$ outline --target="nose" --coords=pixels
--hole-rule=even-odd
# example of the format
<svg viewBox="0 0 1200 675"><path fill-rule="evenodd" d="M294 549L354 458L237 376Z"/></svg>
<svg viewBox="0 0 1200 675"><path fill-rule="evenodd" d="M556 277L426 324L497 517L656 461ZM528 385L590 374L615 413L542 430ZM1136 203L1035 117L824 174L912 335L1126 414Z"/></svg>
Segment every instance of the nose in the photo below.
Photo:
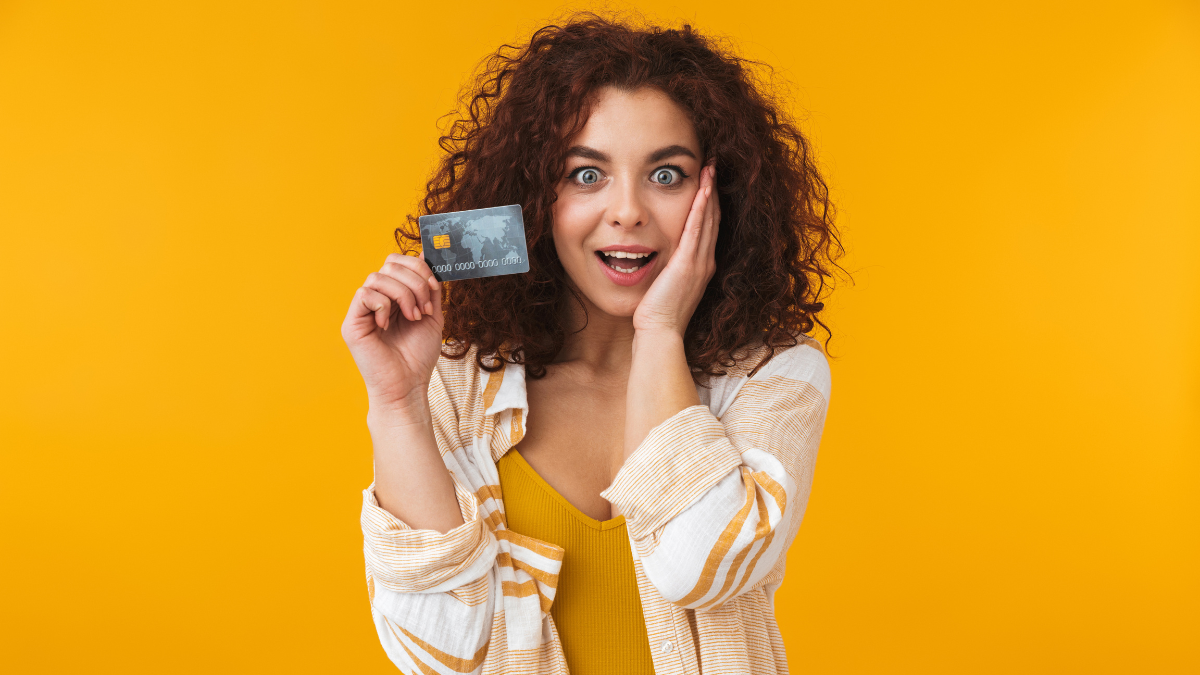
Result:
<svg viewBox="0 0 1200 675"><path fill-rule="evenodd" d="M619 180L615 190L611 191L612 198L608 206L608 212L606 220L611 225L625 229L629 229L646 224L648 216L636 181L628 180Z"/></svg>

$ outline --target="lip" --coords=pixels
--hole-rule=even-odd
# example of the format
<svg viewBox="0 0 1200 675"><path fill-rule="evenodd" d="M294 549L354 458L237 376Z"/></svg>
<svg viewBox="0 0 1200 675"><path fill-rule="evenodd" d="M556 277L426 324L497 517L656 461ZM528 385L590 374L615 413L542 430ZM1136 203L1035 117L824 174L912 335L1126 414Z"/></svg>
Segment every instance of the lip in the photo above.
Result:
<svg viewBox="0 0 1200 675"><path fill-rule="evenodd" d="M656 255L634 273L621 273L608 266L600 256L593 256L596 262L611 281L620 286L632 286L636 285L645 279L652 268L656 266L659 256ZM599 251L612 251L617 250L638 253L652 253L654 249L647 249L643 247L625 247L616 246L603 249Z"/></svg>
<svg viewBox="0 0 1200 675"><path fill-rule="evenodd" d="M655 249L637 245L611 245L598 250L604 252L619 251L633 253L654 253Z"/></svg>

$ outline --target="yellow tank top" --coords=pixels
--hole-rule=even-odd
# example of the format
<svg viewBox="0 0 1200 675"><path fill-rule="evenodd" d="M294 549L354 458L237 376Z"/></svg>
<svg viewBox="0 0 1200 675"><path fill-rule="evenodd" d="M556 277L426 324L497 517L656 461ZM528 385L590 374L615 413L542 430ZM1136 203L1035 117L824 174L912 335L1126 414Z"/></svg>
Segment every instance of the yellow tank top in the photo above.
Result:
<svg viewBox="0 0 1200 675"><path fill-rule="evenodd" d="M604 521L590 518L557 493L513 448L497 462L508 525L513 531L560 546L565 552L551 613L561 641L571 675L651 675L654 671L624 516Z"/></svg>

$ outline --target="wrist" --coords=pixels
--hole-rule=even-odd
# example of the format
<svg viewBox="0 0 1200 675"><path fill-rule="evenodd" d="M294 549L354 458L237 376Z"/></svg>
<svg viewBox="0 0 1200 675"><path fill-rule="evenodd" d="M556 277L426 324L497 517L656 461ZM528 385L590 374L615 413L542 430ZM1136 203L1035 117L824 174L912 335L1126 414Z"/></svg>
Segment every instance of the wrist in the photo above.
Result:
<svg viewBox="0 0 1200 675"><path fill-rule="evenodd" d="M368 396L369 406L367 416L368 427L390 427L420 425L426 424L431 420L426 387L419 387L400 397L380 397Z"/></svg>
<svg viewBox="0 0 1200 675"><path fill-rule="evenodd" d="M645 368L649 362L656 362L660 365L667 363L681 363L686 364L686 351L684 345L683 335L673 330L666 329L636 330L632 346L632 354L637 368Z"/></svg>
<svg viewBox="0 0 1200 675"><path fill-rule="evenodd" d="M634 338L634 349L636 350L639 345L644 346L650 345L668 347L683 347L683 332L672 328L662 327L635 329Z"/></svg>

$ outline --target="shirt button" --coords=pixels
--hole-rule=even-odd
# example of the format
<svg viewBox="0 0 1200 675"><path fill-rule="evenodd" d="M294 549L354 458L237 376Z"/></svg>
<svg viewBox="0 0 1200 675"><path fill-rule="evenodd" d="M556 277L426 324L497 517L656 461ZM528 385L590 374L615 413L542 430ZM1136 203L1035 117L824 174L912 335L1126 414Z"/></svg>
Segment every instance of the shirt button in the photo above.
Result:
<svg viewBox="0 0 1200 675"><path fill-rule="evenodd" d="M661 654L666 654L672 651L674 646L672 642L668 640L661 643L659 650Z"/></svg>

